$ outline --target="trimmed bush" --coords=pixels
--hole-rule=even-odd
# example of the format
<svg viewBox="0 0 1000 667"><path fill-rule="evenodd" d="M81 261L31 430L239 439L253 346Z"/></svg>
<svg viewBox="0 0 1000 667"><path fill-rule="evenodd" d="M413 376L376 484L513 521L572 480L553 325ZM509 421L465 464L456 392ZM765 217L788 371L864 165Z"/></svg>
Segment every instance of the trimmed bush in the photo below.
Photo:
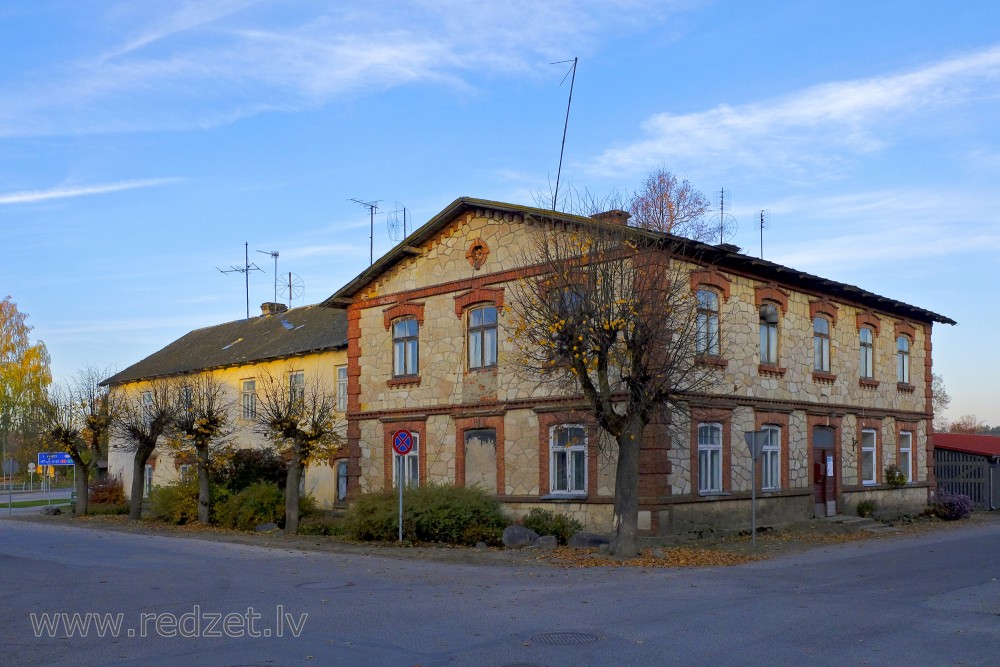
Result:
<svg viewBox="0 0 1000 667"><path fill-rule="evenodd" d="M88 514L93 515L128 515L130 508L129 503L90 503L88 506Z"/></svg>
<svg viewBox="0 0 1000 667"><path fill-rule="evenodd" d="M413 542L429 542L471 546L481 541L493 545L501 545L502 531L510 523L499 501L476 487L458 487L440 484L432 484L404 491L404 539ZM365 541L393 541L398 539L398 491L390 490L361 495L351 508L345 520L345 534L354 539Z"/></svg>
<svg viewBox="0 0 1000 667"><path fill-rule="evenodd" d="M123 484L120 477L116 475L107 475L95 481L90 485L89 492L89 501L90 505L97 504L110 504L119 505L128 503L125 498Z"/></svg>
<svg viewBox="0 0 1000 667"><path fill-rule="evenodd" d="M247 531L252 530L258 525L271 522L282 526L284 519L284 493L275 485L268 483L254 484L231 496L217 506L216 519L218 524L223 527Z"/></svg>
<svg viewBox="0 0 1000 667"><path fill-rule="evenodd" d="M340 535L344 534L344 527L342 522L334 518L320 514L312 514L300 519L298 530L298 535L319 535L323 536Z"/></svg>
<svg viewBox="0 0 1000 667"><path fill-rule="evenodd" d="M555 536L560 545L566 545L573 535L583 530L582 524L571 516L539 508L531 508L521 522L526 528L534 531L540 536Z"/></svg>
<svg viewBox="0 0 1000 667"><path fill-rule="evenodd" d="M198 488L196 482L183 482L173 485L155 487L149 494L150 513L153 518L179 525L198 521Z"/></svg>
<svg viewBox="0 0 1000 667"><path fill-rule="evenodd" d="M948 521L961 519L971 514L973 510L973 504L969 496L962 494L953 494L943 489L937 489L932 507L933 513L940 518Z"/></svg>

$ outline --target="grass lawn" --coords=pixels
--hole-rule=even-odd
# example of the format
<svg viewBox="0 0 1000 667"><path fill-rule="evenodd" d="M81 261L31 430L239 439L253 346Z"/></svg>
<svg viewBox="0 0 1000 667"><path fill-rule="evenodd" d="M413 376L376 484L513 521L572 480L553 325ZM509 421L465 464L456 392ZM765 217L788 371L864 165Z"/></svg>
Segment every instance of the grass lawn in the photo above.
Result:
<svg viewBox="0 0 1000 667"><path fill-rule="evenodd" d="M64 499L59 499L47 501L43 499L42 500L20 501L10 503L10 507L17 508L22 508L40 506L48 504L58 506L70 506L72 503ZM6 507L8 503L0 503L0 507Z"/></svg>

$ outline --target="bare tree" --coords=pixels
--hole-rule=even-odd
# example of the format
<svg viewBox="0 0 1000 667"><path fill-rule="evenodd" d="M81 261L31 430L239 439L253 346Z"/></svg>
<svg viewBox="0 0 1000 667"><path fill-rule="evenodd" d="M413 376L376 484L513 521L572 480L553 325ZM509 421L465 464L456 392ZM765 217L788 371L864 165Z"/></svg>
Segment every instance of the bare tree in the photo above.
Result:
<svg viewBox="0 0 1000 667"><path fill-rule="evenodd" d="M147 383L142 391L120 391L120 408L112 426L113 431L122 441L115 446L121 450L134 453L132 482L131 483L129 520L141 519L145 466L156 447L160 437L168 434L178 412L179 402L177 383L166 379L153 379Z"/></svg>
<svg viewBox="0 0 1000 667"><path fill-rule="evenodd" d="M276 376L264 370L257 388L257 430L274 442L279 452L289 460L285 488L285 532L297 533L299 517L299 488L305 466L310 463L326 460L340 448L341 441L335 420L336 410L336 392L317 375L305 381L301 371L294 371L290 366L285 373ZM300 384L298 378L304 379Z"/></svg>
<svg viewBox="0 0 1000 667"><path fill-rule="evenodd" d="M118 397L100 385L101 379L109 374L88 365L70 382L54 387L49 393L47 411L47 434L50 441L58 448L69 453L77 469L75 485L76 497L75 513L79 515L87 514L89 508L89 491L91 478L97 471L100 461L107 457L107 444L112 421L118 410Z"/></svg>
<svg viewBox="0 0 1000 667"><path fill-rule="evenodd" d="M179 388L180 403L172 427L172 443L176 451L183 454L193 451L197 466L198 492L198 521L207 525L210 521L211 500L210 494L209 471L213 450L223 444L232 431L230 419L234 404L225 386L209 373L193 377Z"/></svg>
<svg viewBox="0 0 1000 667"><path fill-rule="evenodd" d="M948 408L951 402L951 398L946 389L943 378L940 374L932 373L932 406L934 414L934 430L943 432L948 430L948 422L944 415L944 411Z"/></svg>
<svg viewBox="0 0 1000 667"><path fill-rule="evenodd" d="M599 426L617 442L617 465L611 550L616 554L629 557L637 553L639 449L645 429L658 410L673 416L686 411L685 393L708 390L720 378L712 366L699 363L698 339L710 334L698 321L697 301L691 291L685 263L677 259L675 239L624 226L564 226L557 222L554 227L540 224L535 246L523 260L535 275L515 282L510 303L512 335L521 369L547 384L556 383L582 395Z"/></svg>
<svg viewBox="0 0 1000 667"><path fill-rule="evenodd" d="M949 433L968 434L980 434L985 431L990 427L975 414L968 414L962 416L958 419L950 423L949 428Z"/></svg>

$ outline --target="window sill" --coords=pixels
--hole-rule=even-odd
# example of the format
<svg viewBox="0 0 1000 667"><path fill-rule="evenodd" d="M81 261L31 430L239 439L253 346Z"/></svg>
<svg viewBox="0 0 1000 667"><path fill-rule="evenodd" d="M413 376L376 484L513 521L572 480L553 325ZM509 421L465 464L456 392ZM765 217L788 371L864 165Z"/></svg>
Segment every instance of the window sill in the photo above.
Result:
<svg viewBox="0 0 1000 667"><path fill-rule="evenodd" d="M878 388L881 382L871 378L859 378L859 386L863 389L869 389L873 390Z"/></svg>
<svg viewBox="0 0 1000 667"><path fill-rule="evenodd" d="M708 498L715 497L728 497L732 495L731 493L723 491L698 491L697 494L700 497Z"/></svg>
<svg viewBox="0 0 1000 667"><path fill-rule="evenodd" d="M588 493L566 493L554 492L539 497L539 500L555 500L578 501L588 500Z"/></svg>
<svg viewBox="0 0 1000 667"><path fill-rule="evenodd" d="M758 375L768 377L783 377L788 369L771 364L765 364L763 363L758 365Z"/></svg>
<svg viewBox="0 0 1000 667"><path fill-rule="evenodd" d="M696 362L703 365L715 367L721 369L725 369L728 364L728 360L716 355L709 355L701 354L696 357Z"/></svg>
<svg viewBox="0 0 1000 667"><path fill-rule="evenodd" d="M386 383L387 387L391 388L395 388L407 386L416 386L421 384L421 377L417 375L415 376L406 376L391 378Z"/></svg>
<svg viewBox="0 0 1000 667"><path fill-rule="evenodd" d="M819 383L832 384L836 381L837 377L836 375L827 372L817 371L814 370L812 374L812 378L814 382Z"/></svg>
<svg viewBox="0 0 1000 667"><path fill-rule="evenodd" d="M915 390L915 386L907 383L897 383L897 390L899 393L912 394Z"/></svg>

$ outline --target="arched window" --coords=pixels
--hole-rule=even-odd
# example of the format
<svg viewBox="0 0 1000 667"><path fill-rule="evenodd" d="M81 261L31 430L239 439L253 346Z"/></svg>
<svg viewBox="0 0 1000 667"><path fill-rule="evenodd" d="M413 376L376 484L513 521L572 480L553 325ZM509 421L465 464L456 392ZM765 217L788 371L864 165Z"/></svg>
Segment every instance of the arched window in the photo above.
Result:
<svg viewBox="0 0 1000 667"><path fill-rule="evenodd" d="M712 356L719 356L720 352L719 337L719 297L717 293L708 289L698 289L697 294L698 307L697 314L696 351L701 354Z"/></svg>
<svg viewBox="0 0 1000 667"><path fill-rule="evenodd" d="M860 350L859 361L859 374L861 378L873 378L873 373L874 351L872 330L867 327L862 327L859 331Z"/></svg>
<svg viewBox="0 0 1000 667"><path fill-rule="evenodd" d="M830 322L825 317L817 315L813 320L814 330L814 371L830 373Z"/></svg>
<svg viewBox="0 0 1000 667"><path fill-rule="evenodd" d="M903 384L909 384L910 380L910 341L908 337L904 335L897 336L897 382Z"/></svg>
<svg viewBox="0 0 1000 667"><path fill-rule="evenodd" d="M759 328L760 338L760 364L778 365L778 327L779 313L777 308L771 304L763 304L759 310L760 322Z"/></svg>

